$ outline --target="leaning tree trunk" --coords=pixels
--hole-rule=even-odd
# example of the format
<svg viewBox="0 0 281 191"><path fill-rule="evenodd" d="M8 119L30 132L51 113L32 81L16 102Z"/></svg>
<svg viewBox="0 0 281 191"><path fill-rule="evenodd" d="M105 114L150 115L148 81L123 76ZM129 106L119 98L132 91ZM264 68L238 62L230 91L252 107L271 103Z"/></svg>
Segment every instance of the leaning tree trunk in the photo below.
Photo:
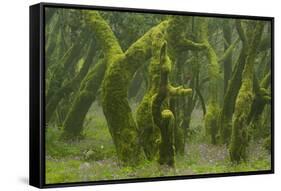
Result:
<svg viewBox="0 0 281 191"><path fill-rule="evenodd" d="M72 92L76 92L81 84L81 82L88 71L93 62L93 61L95 46L93 43L91 43L87 56L83 65L81 69L77 75L71 80L61 87L55 92L53 94L49 100L48 99L47 109L50 116L47 118L50 119L56 109L61 101L62 100L65 98L69 99L70 95Z"/></svg>
<svg viewBox="0 0 281 191"><path fill-rule="evenodd" d="M83 81L80 89L78 93L78 94L74 100L74 102L69 111L63 124L64 130L62 137L64 139L70 139L81 138L82 134L83 127L83 123L87 113L96 97L96 95L102 81L105 71L106 67L102 60L100 60L89 73Z"/></svg>
<svg viewBox="0 0 281 191"><path fill-rule="evenodd" d="M73 104L69 111L63 124L64 128L64 132L61 138L69 138L73 139L81 137L83 129L83 123L86 115L91 106L95 99L98 91L103 80L106 68L112 61L111 59L117 54L121 54L122 52L121 48L118 43L117 40L109 26L97 12L89 11L84 11L84 12L89 28L94 36L93 37L99 45L103 53L104 59L100 59L94 67L86 76L83 80L80 86L79 92L78 92ZM93 50L92 48L88 54L94 54Z"/></svg>
<svg viewBox="0 0 281 191"><path fill-rule="evenodd" d="M226 92L228 85L229 82L231 77L232 69L232 52L224 61L223 66L224 64L224 93ZM224 46L226 51L230 46L232 42L232 29L231 25L230 20L225 20L223 24L223 35L226 42L225 42Z"/></svg>
<svg viewBox="0 0 281 191"><path fill-rule="evenodd" d="M132 112L128 102L128 96L127 94L129 85L137 69L149 59L152 55L152 43L155 42L161 38L161 33L165 33L167 30L167 40L171 40L177 39L180 48L185 48L189 46L197 46L197 44L184 39L180 40L176 34L174 38L170 36L174 30L168 31L172 28L171 25L175 22L174 18L167 20L152 28L131 46L128 49L124 54L120 54L114 57L115 60L111 62L104 78L102 89L103 99L103 108L108 124L111 133L115 144L118 156L125 164L137 164L143 157L141 153L141 146L137 131L137 127L132 115Z"/></svg>
<svg viewBox="0 0 281 191"><path fill-rule="evenodd" d="M208 61L208 65L209 87L209 97L207 105L207 110L206 114L204 118L206 133L210 135L212 144L216 144L217 143L218 123L218 117L219 111L218 100L217 95L218 97L218 87L219 73L219 69L218 58L214 49L209 42L208 37L208 20L203 18L200 21L200 37L202 41L206 48L207 55Z"/></svg>
<svg viewBox="0 0 281 191"><path fill-rule="evenodd" d="M144 157L142 148L140 144L139 137L136 124L133 118L132 112L128 102L128 96L127 94L129 85L136 71L144 62L150 58L151 54L151 40L154 31L161 30L167 26L167 22L164 22L153 28L137 41L124 53L121 51L111 55L105 58L110 58L107 70L102 85L102 103L103 109L111 135L115 145L118 158L125 165L137 165Z"/></svg>
<svg viewBox="0 0 281 191"><path fill-rule="evenodd" d="M231 135L232 123L232 119L234 111L235 103L238 93L242 83L242 74L245 66L246 58L245 52L249 51L248 50L248 47L246 43L245 38L242 32L241 31L241 24L238 23L240 22L236 22L236 28L238 32L240 38L242 42L242 46L239 57L236 64L232 74L231 78L228 82L228 83L224 96L223 104L221 113L220 115L219 124L220 130L219 128L220 134L220 143L225 144L229 144Z"/></svg>
<svg viewBox="0 0 281 191"><path fill-rule="evenodd" d="M69 71L73 66L73 65L77 63L80 57L83 47L85 41L80 42L77 40L73 46L66 52L64 56L61 60L61 64L56 68L53 75L54 76L50 81L46 97L46 123L50 122L56 108L56 105L52 104L51 100L54 99L53 97L59 90L62 86L64 79L64 78Z"/></svg>
<svg viewBox="0 0 281 191"><path fill-rule="evenodd" d="M103 110L115 145L118 157L125 165L134 165L139 163L144 157L140 142L136 124L133 118L132 112L128 102L128 96L127 94L129 85L136 71L144 62L150 58L151 54L151 37L156 29L162 29L166 24L164 23L152 29L136 42L123 54L115 56L116 59L110 64L103 81L102 90L102 99Z"/></svg>
<svg viewBox="0 0 281 191"><path fill-rule="evenodd" d="M242 47L238 62L237 61L236 66L232 75L231 80L230 80L225 94L219 123L220 123L220 142L224 144L225 142L227 145L230 141L232 122L232 117L234 112L235 102L237 95L242 83L242 75L245 64L245 53L246 49Z"/></svg>
<svg viewBox="0 0 281 191"><path fill-rule="evenodd" d="M245 67L243 71L242 78L242 84L238 94L237 99L235 105L235 110L233 120L232 132L231 136L230 149L229 147L230 158L233 163L238 163L242 161L247 159L248 132L247 117L250 114L251 104L253 100L253 89L254 61L257 53L257 49L253 47L258 47L260 42L263 28L263 24L256 21L254 31L251 27L248 32L247 30L247 35L244 35L245 34L242 27L240 32L243 33L244 40L250 48L248 48Z"/></svg>

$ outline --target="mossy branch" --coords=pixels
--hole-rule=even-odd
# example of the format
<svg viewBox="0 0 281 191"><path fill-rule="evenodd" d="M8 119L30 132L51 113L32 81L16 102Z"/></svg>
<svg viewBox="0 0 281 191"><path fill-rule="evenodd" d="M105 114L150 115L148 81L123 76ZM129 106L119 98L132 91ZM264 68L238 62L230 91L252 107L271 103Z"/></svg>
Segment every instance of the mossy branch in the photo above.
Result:
<svg viewBox="0 0 281 191"><path fill-rule="evenodd" d="M110 27L107 23L97 11L91 11L85 10L84 13L86 22L88 25L93 34L95 34L98 44L101 46L105 53L105 57L108 57L109 59L114 55L118 54L122 54L123 52L120 45L119 45L118 41Z"/></svg>
<svg viewBox="0 0 281 191"><path fill-rule="evenodd" d="M223 62L229 58L232 54L236 47L236 46L240 40L241 39L237 39L229 46L228 47L224 53L219 59L218 61L221 62Z"/></svg>
<svg viewBox="0 0 281 191"><path fill-rule="evenodd" d="M168 87L168 91L170 96L181 96L190 95L192 93L192 89L190 88L185 88L182 86L174 87L170 85Z"/></svg>
<svg viewBox="0 0 281 191"><path fill-rule="evenodd" d="M269 35L267 36L261 40L259 47L259 51L265 51L271 48L271 36Z"/></svg>
<svg viewBox="0 0 281 191"><path fill-rule="evenodd" d="M94 47L92 46L88 53L89 56L86 61L87 61L80 72L84 75L87 74L80 85L79 92L77 93L77 97L75 97L74 102L68 113L64 122L64 133L63 138L67 137L71 138L75 138L80 136L83 129L83 123L86 115L92 103L95 99L97 92L104 77L105 71L108 65L109 65L116 59L116 55L122 54L121 48L113 32L105 20L101 17L97 11L93 11L85 10L83 14L89 30L93 35L92 39L95 39L95 44L97 44L101 47L103 55L105 59L100 60L91 72L87 73L94 54ZM80 79L80 74L75 78L73 80L74 83Z"/></svg>
<svg viewBox="0 0 281 191"><path fill-rule="evenodd" d="M200 50L204 50L206 49L206 45L203 43L198 43L185 38L178 44L180 45L178 45L181 50L192 50L196 51Z"/></svg>
<svg viewBox="0 0 281 191"><path fill-rule="evenodd" d="M233 163L238 163L247 159L248 134L248 128L249 116L251 113L252 103L254 100L253 94L253 90L254 84L253 85L254 75L254 60L256 56L257 52L257 48L248 49L245 67L242 74L242 84L237 97L235 105L235 109L233 121L232 132L229 153L230 151L230 158ZM258 47L262 36L263 24L259 22L257 22L253 31L249 31L248 42L249 42L248 47Z"/></svg>
<svg viewBox="0 0 281 191"><path fill-rule="evenodd" d="M209 87L211 94L209 100L211 101L215 101L217 98L217 89L219 77L219 67L217 54L212 46L209 42L208 37L208 19L204 18L200 18L199 28L200 34L200 38L203 44L205 45L207 54L208 62L208 72L210 80L210 84Z"/></svg>
<svg viewBox="0 0 281 191"><path fill-rule="evenodd" d="M271 72L268 72L261 81L260 84L261 87L263 88L267 88L269 85L271 81Z"/></svg>
<svg viewBox="0 0 281 191"><path fill-rule="evenodd" d="M247 38L245 32L245 31L242 25L242 21L238 19L235 21L235 23L236 29L241 40L245 43L247 43Z"/></svg>

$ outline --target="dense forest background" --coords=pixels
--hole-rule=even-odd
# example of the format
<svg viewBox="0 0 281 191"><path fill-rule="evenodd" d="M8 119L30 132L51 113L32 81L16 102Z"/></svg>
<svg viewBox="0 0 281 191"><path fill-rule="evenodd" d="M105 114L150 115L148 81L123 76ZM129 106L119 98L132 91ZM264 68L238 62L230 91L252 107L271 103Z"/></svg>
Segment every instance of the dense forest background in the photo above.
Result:
<svg viewBox="0 0 281 191"><path fill-rule="evenodd" d="M103 11L46 8L45 22L46 54L46 183L54 183L165 176L267 170L271 168L271 27L268 21L217 18Z"/></svg>

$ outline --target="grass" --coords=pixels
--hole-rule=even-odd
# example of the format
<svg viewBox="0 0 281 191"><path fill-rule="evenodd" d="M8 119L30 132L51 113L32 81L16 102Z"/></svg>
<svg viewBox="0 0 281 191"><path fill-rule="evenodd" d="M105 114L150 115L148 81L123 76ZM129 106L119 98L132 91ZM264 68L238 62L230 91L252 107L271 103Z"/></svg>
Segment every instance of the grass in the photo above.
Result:
<svg viewBox="0 0 281 191"><path fill-rule="evenodd" d="M114 146L104 118L101 111L97 110L92 110L86 120L84 132L85 138L79 141L65 142L59 140L61 130L57 127L48 127L46 135L46 183L82 182L87 181L120 179L153 177L183 175L205 174L214 173L239 172L265 170L270 169L270 156L266 150L262 147L262 143L256 142L251 143L249 148L250 154L248 161L237 165L232 165L229 160L229 156L226 146L215 146L204 142L204 133L200 125L200 121L194 121L192 125L194 127L189 136L194 138L186 144L186 152L184 156L176 156L176 168L172 169L167 167L160 166L156 161L143 161L138 167L123 167L118 164Z"/></svg>

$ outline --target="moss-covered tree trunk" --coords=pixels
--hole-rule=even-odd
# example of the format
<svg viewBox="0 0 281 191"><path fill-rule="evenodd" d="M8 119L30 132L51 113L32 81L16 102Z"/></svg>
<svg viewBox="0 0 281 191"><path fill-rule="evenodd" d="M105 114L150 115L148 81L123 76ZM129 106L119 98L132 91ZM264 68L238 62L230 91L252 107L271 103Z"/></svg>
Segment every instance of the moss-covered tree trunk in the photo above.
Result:
<svg viewBox="0 0 281 191"><path fill-rule="evenodd" d="M136 117L139 130L141 143L143 146L147 158L151 160L157 156L158 150L159 136L160 138L159 128L155 127L152 115L152 99L155 94L158 90L159 82L160 78L159 57L161 46L161 41L166 40L173 43L168 44L168 51L175 61L177 53L184 50L195 49L201 49L204 47L202 45L186 39L184 37L180 38L181 34L179 34L180 29L186 25L185 21L180 18L171 18L168 20L163 22L156 27L152 28L149 40L152 42L151 47L151 52L152 56L150 60L149 68L148 87L144 96L142 100L137 109L137 113Z"/></svg>
<svg viewBox="0 0 281 191"><path fill-rule="evenodd" d="M94 35L92 38L96 40L96 43L100 45L101 49L104 59L100 59L98 63L94 67L85 77L80 85L79 92L78 92L73 104L69 111L63 124L64 128L64 132L62 138L75 138L80 137L83 130L83 123L86 115L92 103L94 102L97 92L104 77L105 71L107 66L112 62L111 58L118 54L122 54L122 51L119 45L117 40L109 26L97 12L89 11L84 11L85 18L91 32L90 33ZM89 53L90 54L94 55L94 49L91 49Z"/></svg>
<svg viewBox="0 0 281 191"><path fill-rule="evenodd" d="M206 47L202 42L200 47L201 48L194 48L188 49L189 54L191 57L190 62L184 64L189 64L189 71L185 71L184 68L180 69L184 76L183 80L184 78L183 84L185 81L185 83L189 82L189 87L194 90L190 96L189 95L187 99L183 98L184 99L183 108L183 117L182 115L183 120L181 124L183 129L184 141L184 147L181 147L184 149L186 140L188 138L187 135L188 130L190 127L191 120L191 116L194 110L197 103L199 102L201 106L203 114L204 117L206 113L206 110L205 101L201 91L202 91L202 87L206 81L202 80L202 82L200 82L200 72L201 62L202 60L200 59L206 48ZM198 24L198 20L197 19L193 17L192 20L191 27L191 31L192 33L191 38L194 42L198 42L202 41L200 35L197 30L200 28L200 24ZM184 154L184 150L180 151Z"/></svg>
<svg viewBox="0 0 281 191"><path fill-rule="evenodd" d="M251 124L251 131L256 133L252 133L258 135L266 133L263 131L261 131L263 126L262 121L262 113L263 113L266 106L266 105L271 103L271 84L270 86L271 78L271 73L270 69L267 65L271 62L271 58L269 58L268 49L270 49L270 47L266 48L260 48L260 47L264 47L266 43L269 40L266 35L265 38L262 39L260 43L259 51L263 55L257 67L258 68L256 72L254 76L253 88L254 92L254 99L252 104L250 113L248 117L248 124ZM263 73L263 77L257 74L256 73ZM261 137L264 137L268 135L266 135L261 135ZM260 76L260 80L259 81L258 76Z"/></svg>
<svg viewBox="0 0 281 191"><path fill-rule="evenodd" d="M121 162L126 165L134 165L139 163L144 157L140 142L136 124L133 118L132 112L128 102L128 87L136 71L144 62L150 58L151 54L151 36L153 31L161 29L165 27L165 23L152 29L132 45L128 49L125 53L118 51L114 54L105 57L110 59L106 73L102 85L102 104L107 123L115 145L118 157Z"/></svg>
<svg viewBox="0 0 281 191"><path fill-rule="evenodd" d="M64 56L60 61L62 63L59 63L55 71L54 70L53 79L52 77L47 91L46 100L46 122L49 123L53 115L57 105L52 103L51 99L57 99L52 97L57 93L58 93L63 84L64 78L72 67L73 65L77 63L79 59L84 46L84 40L80 41L82 42L75 42L75 44L66 52Z"/></svg>
<svg viewBox="0 0 281 191"><path fill-rule="evenodd" d="M107 70L104 77L102 85L102 103L104 112L116 149L118 157L121 163L132 165L137 164L143 157L141 145L140 146L137 130L127 98L128 86L135 72L142 63L149 59L151 54L150 47L152 31L161 29L165 26L165 22L154 28L130 47L124 54L117 40L109 26L97 12L84 11L86 18L88 24L95 35L95 38L101 46L105 58L104 63ZM72 108L67 118L70 122L65 121L65 135L79 135L83 131L81 130L82 122L76 122L77 117L76 112L85 114L93 101L94 96L92 86L82 85L88 91L84 91L82 87L80 89L81 91ZM88 85L96 81L94 75L87 80L86 79ZM79 107L84 111L82 113ZM68 125L74 128L68 128Z"/></svg>
<svg viewBox="0 0 281 191"><path fill-rule="evenodd" d="M223 64L224 66L224 93L226 92L230 78L231 78L232 68L232 53L230 53L230 55L225 59ZM223 34L225 41L225 45L224 43L225 49L226 52L228 48L229 48L232 43L232 29L231 25L230 20L225 20L223 24Z"/></svg>
<svg viewBox="0 0 281 191"><path fill-rule="evenodd" d="M161 119L162 117L160 132L161 130L161 140L159 154L159 164L163 165L167 165L173 167L175 166L175 146L174 144L175 140L175 136L174 127L175 129L174 122L174 117L173 113L169 110L163 110L161 113Z"/></svg>
<svg viewBox="0 0 281 191"><path fill-rule="evenodd" d="M209 44L208 29L208 19L201 18L200 23L200 37L202 42L205 46L206 48L206 52L208 60L208 65L209 87L209 96L207 106L207 110L204 118L205 126L206 131L208 135L210 135L212 144L216 144L217 143L218 123L218 115L220 111L219 109L218 100L218 91L219 69L219 63L218 58L214 49L210 43Z"/></svg>
<svg viewBox="0 0 281 191"><path fill-rule="evenodd" d="M246 58L246 52L248 51L248 47L246 43L244 35L241 31L241 27L242 27L240 22L236 22L236 28L238 32L240 38L242 42L242 46L239 57L236 64L235 65L231 78L228 82L227 88L224 97L222 109L220 116L219 122L220 132L220 143L225 144L229 144L231 135L232 125L232 119L234 111L235 106L235 102L240 88L242 83L242 74L245 66Z"/></svg>
<svg viewBox="0 0 281 191"><path fill-rule="evenodd" d="M175 131L174 116L172 112L169 107L170 97L190 94L193 91L190 89L185 89L181 87L176 88L171 86L169 82L169 75L172 67L171 62L167 54L167 50L166 43L164 43L161 48L159 52L159 57L158 62L153 62L154 74L154 79L158 78L158 84L156 93L153 96L151 100L152 102L152 112L153 120L155 124L160 130L161 135L161 139L159 149L159 163L162 165L166 165L174 167L175 163L175 158L174 160L175 152Z"/></svg>
<svg viewBox="0 0 281 191"><path fill-rule="evenodd" d="M159 128L156 127L153 120L152 111L152 98L158 89L160 76L159 71L160 71L159 64L159 59L161 44L159 41L155 41L152 45L152 56L150 60L149 67L148 78L148 88L142 100L137 109L136 114L136 120L138 125L138 129L140 138L140 142L144 150L146 156L148 160L152 160L157 156L159 145L160 135Z"/></svg>
<svg viewBox="0 0 281 191"><path fill-rule="evenodd" d="M170 25L173 20L167 20L152 28L131 46L128 49L123 55L117 56L115 61L110 64L105 76L103 83L103 108L111 134L115 143L118 156L124 163L131 164L137 164L143 157L141 154L141 142L138 137L136 124L133 118L131 109L129 106L127 95L129 85L137 69L149 59L153 54L152 48L154 43L157 43L158 39L163 39L163 34ZM183 45L184 47L187 43L185 41Z"/></svg>
<svg viewBox="0 0 281 191"><path fill-rule="evenodd" d="M251 47L246 53L246 61L242 76L242 84L238 94L237 99L235 105L235 109L234 113L232 130L230 146L229 153L230 151L230 158L232 162L237 163L247 159L248 132L247 117L250 114L251 104L253 100L253 90L254 68L254 62L257 51L257 49L252 47L258 47L260 42L263 28L263 24L255 20L254 26L250 25L248 28L246 35L242 26L240 29L240 33L244 33L243 34L244 41L247 41L247 45Z"/></svg>
<svg viewBox="0 0 281 191"><path fill-rule="evenodd" d="M75 99L74 98L74 102L66 116L66 118L63 124L64 130L62 137L64 139L72 139L81 138L83 129L83 123L87 113L95 99L98 91L102 82L104 75L106 67L103 61L104 60L100 60L88 74L84 79L82 83L81 87Z"/></svg>
<svg viewBox="0 0 281 191"><path fill-rule="evenodd" d="M265 138L270 132L267 125L263 124L263 117L262 115L265 110L265 108L267 104L271 104L271 93L269 85L270 84L271 76L270 72L268 72L263 78L260 82L258 80L256 76L254 76L253 89L254 96L251 106L250 112L247 118L247 125L251 126L250 127L249 130L250 138L256 139L259 138Z"/></svg>
<svg viewBox="0 0 281 191"><path fill-rule="evenodd" d="M248 124L252 122L256 122L264 110L266 104L271 103L271 96L270 91L268 87L271 79L271 74L269 71L259 83L255 76L254 83L254 98L248 118Z"/></svg>
<svg viewBox="0 0 281 191"><path fill-rule="evenodd" d="M107 71L103 82L102 103L103 109L111 135L113 139L116 149L118 157L124 165L134 165L139 163L143 158L142 149L139 140L136 123L133 118L132 112L128 102L127 95L127 89L129 85L130 79L130 74L124 60L124 55L115 56L116 60L110 65Z"/></svg>
<svg viewBox="0 0 281 191"><path fill-rule="evenodd" d="M65 98L69 99L70 95L72 92L76 92L81 84L81 82L88 71L93 62L93 58L95 54L95 46L92 42L88 51L88 54L82 67L77 75L71 80L61 87L55 92L53 94L49 100L48 99L47 110L49 115L51 115L48 118L49 120L52 115L52 114L55 110L61 101L61 100Z"/></svg>

